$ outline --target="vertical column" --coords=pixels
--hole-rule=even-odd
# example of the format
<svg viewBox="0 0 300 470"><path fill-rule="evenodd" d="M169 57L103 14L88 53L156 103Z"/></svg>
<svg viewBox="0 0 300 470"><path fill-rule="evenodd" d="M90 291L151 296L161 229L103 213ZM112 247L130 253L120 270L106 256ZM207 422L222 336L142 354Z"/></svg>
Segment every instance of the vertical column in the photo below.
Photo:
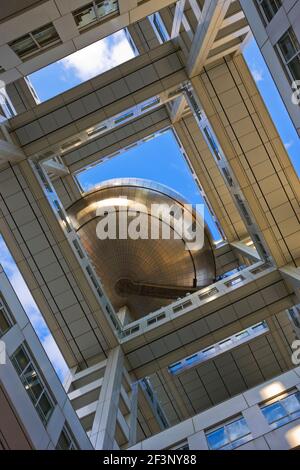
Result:
<svg viewBox="0 0 300 470"><path fill-rule="evenodd" d="M123 352L119 346L111 351L109 355L99 398L97 405L96 412L90 437L92 443L97 450L104 449L113 449L115 440L116 425L118 413L120 392L122 383L124 359Z"/></svg>
<svg viewBox="0 0 300 470"><path fill-rule="evenodd" d="M137 430L137 426L138 404L138 384L136 381L132 386L132 390L130 399L130 403L129 426L129 440L128 445L129 447L135 444L136 442Z"/></svg>

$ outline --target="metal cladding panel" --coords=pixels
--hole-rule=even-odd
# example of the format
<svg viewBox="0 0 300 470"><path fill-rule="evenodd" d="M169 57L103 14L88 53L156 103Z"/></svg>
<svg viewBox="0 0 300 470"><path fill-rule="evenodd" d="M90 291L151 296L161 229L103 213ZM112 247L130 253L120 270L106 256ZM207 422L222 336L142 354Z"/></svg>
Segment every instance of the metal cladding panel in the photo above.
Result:
<svg viewBox="0 0 300 470"><path fill-rule="evenodd" d="M212 283L215 277L215 262L211 247L208 229L204 228L204 246L196 251L187 249L186 240L173 237L174 227L170 222L171 239L151 239L150 232L154 217L150 212L151 204L170 204L180 209L186 202L180 195L159 184L139 179L117 179L104 183L78 201L68 209L68 213L103 283L107 294L116 310L127 305L133 318L139 318L162 307L194 290ZM143 204L147 211L148 229L148 239L118 239L118 223L117 227L117 239L100 240L96 233L97 224L102 219L95 214L98 206L103 205L116 208L116 214L127 209L140 211L139 204ZM132 219L128 215L128 224Z"/></svg>

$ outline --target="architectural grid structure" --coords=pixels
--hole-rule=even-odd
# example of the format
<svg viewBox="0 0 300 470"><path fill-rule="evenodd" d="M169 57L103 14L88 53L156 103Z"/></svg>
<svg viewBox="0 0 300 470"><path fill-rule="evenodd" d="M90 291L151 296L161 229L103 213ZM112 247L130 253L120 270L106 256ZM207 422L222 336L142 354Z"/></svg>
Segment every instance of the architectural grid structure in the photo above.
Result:
<svg viewBox="0 0 300 470"><path fill-rule="evenodd" d="M6 363L0 365L0 448L21 449L289 449L300 447L300 369L292 360L292 345L300 330L300 205L299 179L242 55L245 44L254 34L298 133L300 128L300 109L291 102L293 80L300 80L300 0L93 0L21 0L0 5L0 79L6 87L1 90L0 159L0 231L70 370L62 387L4 272L0 271L0 335ZM100 269L77 225L79 219L74 211L86 198L77 181L77 173L167 130L171 128L200 191L222 235L222 241L211 248L216 271L210 284L187 291L151 313L140 311L132 318L126 307L116 309L113 299L106 295L105 280L116 266L107 264L105 273ZM26 77L31 73L123 28L136 54L135 58L41 104ZM131 287L144 306L145 299L164 294L149 281ZM149 256L146 244L136 263L143 263ZM178 261L177 272L184 268ZM161 268L166 266L162 255Z"/></svg>

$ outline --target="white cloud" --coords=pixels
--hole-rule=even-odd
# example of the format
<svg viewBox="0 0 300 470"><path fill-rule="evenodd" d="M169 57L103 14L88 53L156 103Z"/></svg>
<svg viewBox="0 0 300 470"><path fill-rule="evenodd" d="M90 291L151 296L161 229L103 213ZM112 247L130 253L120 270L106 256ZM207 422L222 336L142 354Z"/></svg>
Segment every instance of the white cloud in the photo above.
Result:
<svg viewBox="0 0 300 470"><path fill-rule="evenodd" d="M255 66L254 65L251 69L252 74L254 79L257 83L262 81L264 80L264 76L263 71L262 69L258 68Z"/></svg>
<svg viewBox="0 0 300 470"><path fill-rule="evenodd" d="M118 31L118 32L109 37L96 42L80 50L61 60L60 62L66 70L71 71L81 80L85 81L114 67L134 57L133 51L127 39L124 31Z"/></svg>
<svg viewBox="0 0 300 470"><path fill-rule="evenodd" d="M288 141L290 142L287 142L284 144L287 151L288 150L294 145L294 142L292 141Z"/></svg>

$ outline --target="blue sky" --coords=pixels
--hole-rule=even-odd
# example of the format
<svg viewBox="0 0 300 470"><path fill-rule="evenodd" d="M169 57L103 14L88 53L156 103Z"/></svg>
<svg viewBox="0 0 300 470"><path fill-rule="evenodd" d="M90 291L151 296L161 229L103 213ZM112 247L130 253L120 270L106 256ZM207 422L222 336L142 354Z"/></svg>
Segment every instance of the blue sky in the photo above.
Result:
<svg viewBox="0 0 300 470"><path fill-rule="evenodd" d="M105 180L116 177L138 177L150 179L169 186L181 194L191 203L201 203L202 200L195 183L180 152L176 142L171 132L167 132L125 153L86 172L80 176L81 184L86 188ZM133 53L123 32L121 31L111 37L94 44L85 49L43 69L31 75L30 79L40 99L44 101L68 89L133 57ZM298 137L262 57L253 39L244 51L246 59L293 163L299 175L300 171L300 141ZM66 372L66 366L52 337L32 298L30 293L1 237L0 238L0 261L9 277L25 309L60 377L63 378ZM218 235L206 210L207 222L212 229L216 239Z"/></svg>
<svg viewBox="0 0 300 470"><path fill-rule="evenodd" d="M47 100L55 96L124 62L134 57L134 53L127 39L124 31L121 30L108 37L94 43L76 52L29 75L30 80L42 102Z"/></svg>
<svg viewBox="0 0 300 470"><path fill-rule="evenodd" d="M285 145L294 166L299 176L300 174L300 140L296 131L292 123L289 115L283 103L269 71L259 50L255 41L251 40L245 50L244 55L249 67L252 72L258 87L280 135L282 140Z"/></svg>

